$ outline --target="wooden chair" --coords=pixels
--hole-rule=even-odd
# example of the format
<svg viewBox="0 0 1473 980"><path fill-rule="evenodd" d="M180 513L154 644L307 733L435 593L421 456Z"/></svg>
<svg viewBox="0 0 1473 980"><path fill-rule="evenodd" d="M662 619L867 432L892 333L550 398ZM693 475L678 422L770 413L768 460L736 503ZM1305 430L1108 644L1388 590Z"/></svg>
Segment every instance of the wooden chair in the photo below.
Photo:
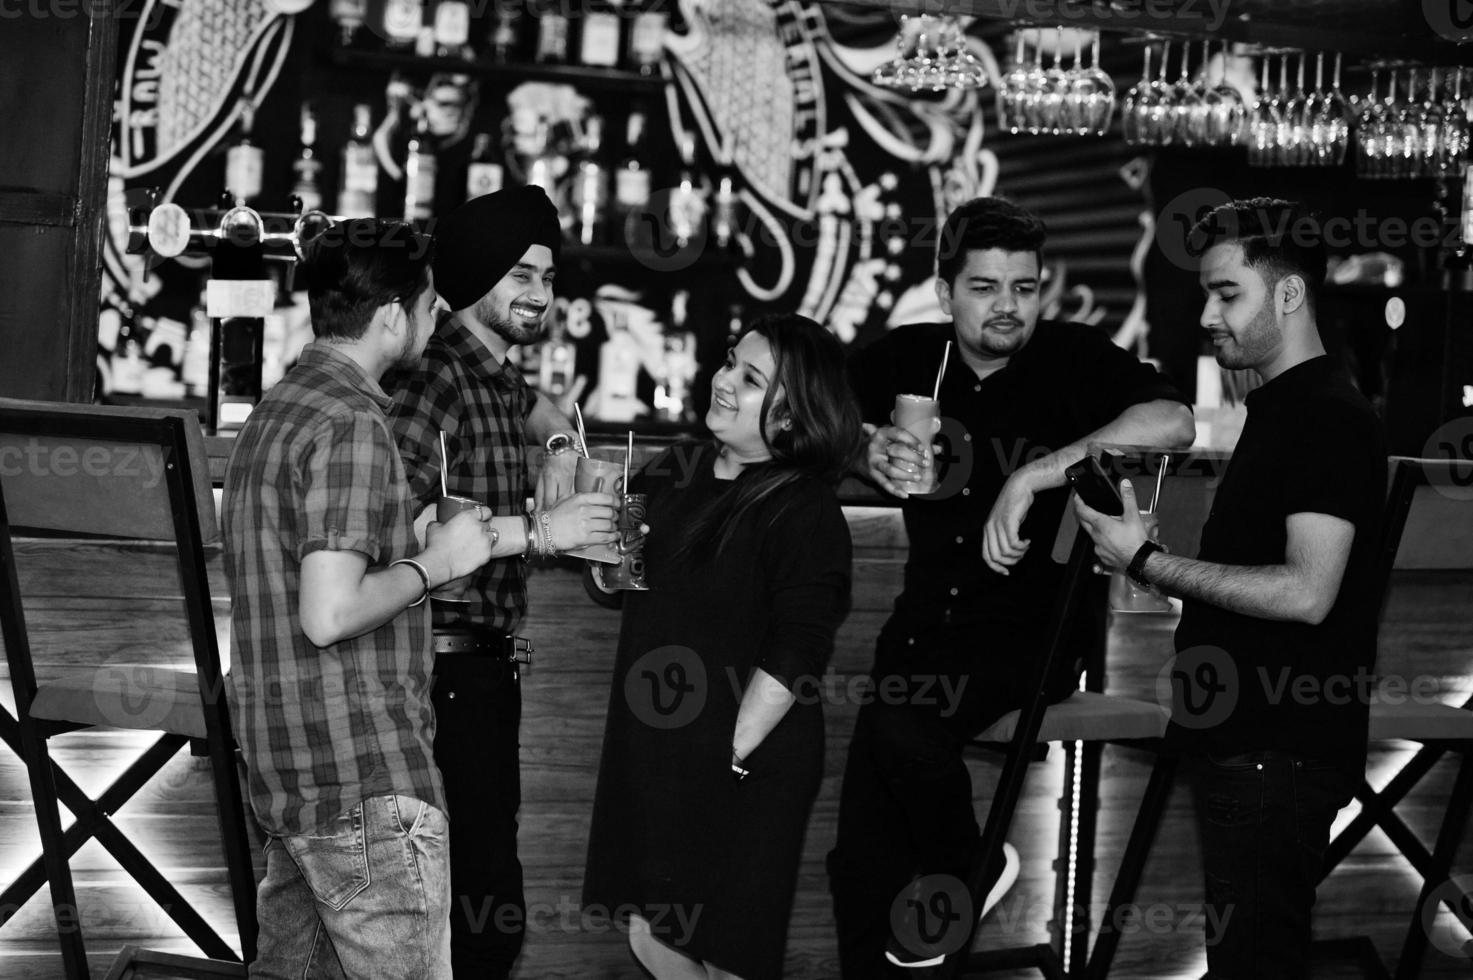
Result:
<svg viewBox="0 0 1473 980"><path fill-rule="evenodd" d="M1382 829L1423 880L1394 974L1399 979L1417 977L1429 939L1426 923L1436 912L1437 903L1445 904L1473 934L1473 920L1468 911L1468 896L1448 875L1473 807L1473 698L1459 706L1398 697L1395 702L1372 701L1368 733L1371 741L1404 740L1421 743L1423 747L1379 793L1365 780L1355 795L1362 809L1328 846L1322 878L1327 877L1376 826ZM1473 571L1473 462L1393 457L1391 461L1391 486L1386 506L1378 581L1383 607L1397 571ZM1430 850L1393 810L1447 752L1460 756L1457 773L1437 838ZM1316 943L1324 951L1341 950L1355 956L1368 976L1389 976L1368 935Z"/></svg>
<svg viewBox="0 0 1473 980"><path fill-rule="evenodd" d="M1093 652L1084 672L1084 688L1055 704L1048 704L1048 681L1059 666L1078 604L1091 601L1103 608L1103 590L1091 589L1094 546L1074 521L1072 507L1066 511L1054 552L1055 561L1066 556L1064 577L1052 614L1048 646L1038 666L1034 697L1021 710L1009 713L978 737L974 745L1003 752L1003 768L982 833L982 854L998 854L1021 798L1027 763L1041 757L1037 748L1055 742L1066 746L1066 770L1075 776L1066 780L1056 870L1054 937L1050 943L971 952L972 936L941 967L942 976L951 978L1020 967L1037 969L1048 978L1106 975L1120 936L1107 926L1114 918L1107 914L1091 954L1088 922L1073 919L1089 908L1095 864L1094 848L1103 750L1106 744L1145 749L1155 754L1152 770L1116 880L1108 908L1112 911L1128 902L1134 894L1170 794L1177 761L1159 747L1170 713L1160 703L1105 694L1104 642ZM1146 478L1160 467L1173 473L1172 508L1161 516L1163 528L1190 527L1206 512L1202 488L1215 488L1216 466L1206 457L1129 447L1116 455L1115 470L1133 476L1139 502L1154 499ZM990 869L979 868L967 885L975 907Z"/></svg>
<svg viewBox="0 0 1473 980"><path fill-rule="evenodd" d="M49 881L66 976L85 979L89 974L69 860L88 839L96 839L208 957L249 961L255 957L255 883L206 572L204 545L219 538L199 423L193 411L76 406L0 399L0 615L17 716L0 710L0 734L25 762L44 853L0 895L0 908L14 910ZM188 626L190 670L165 666L166 652L142 664L129 652L88 658L68 649L68 668L38 679L20 586L28 571L17 564L17 537L22 534L48 538L109 540L124 550L165 546L171 553ZM241 951L237 954L109 818L188 743L208 756ZM93 800L50 759L48 740L73 731L110 728L161 732L159 739ZM77 818L68 828L62 825L60 805Z"/></svg>

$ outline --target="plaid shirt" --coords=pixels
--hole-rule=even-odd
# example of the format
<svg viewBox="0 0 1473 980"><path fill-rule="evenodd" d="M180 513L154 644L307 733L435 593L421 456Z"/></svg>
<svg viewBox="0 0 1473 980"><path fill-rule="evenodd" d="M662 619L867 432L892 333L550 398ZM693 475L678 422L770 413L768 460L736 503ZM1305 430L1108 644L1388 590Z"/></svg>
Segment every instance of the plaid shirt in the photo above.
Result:
<svg viewBox="0 0 1473 980"><path fill-rule="evenodd" d="M390 418L413 495L420 506L434 504L440 494L439 434L444 431L449 460L446 482L450 494L466 497L490 506L496 516L522 515L531 490L525 446L525 427L536 397L516 368L502 365L474 335L448 315L441 319L416 369L385 376L385 388L394 394ZM520 557L513 556L490 561L475 574L464 605L434 603L435 626L467 623L515 634L525 614L527 602L525 565Z"/></svg>
<svg viewBox="0 0 1473 980"><path fill-rule="evenodd" d="M298 612L302 558L318 549L361 552L372 571L417 553L409 492L384 413L390 398L353 361L323 342L306 346L298 362L252 412L237 439L226 471L223 510L226 566L232 593L232 667L229 686L234 729L246 761L252 805L263 827L272 834L297 835L320 829L366 797L406 794L445 809L439 774L433 762L434 717L430 699L429 617L423 607L409 609L367 634L319 649L303 633Z"/></svg>

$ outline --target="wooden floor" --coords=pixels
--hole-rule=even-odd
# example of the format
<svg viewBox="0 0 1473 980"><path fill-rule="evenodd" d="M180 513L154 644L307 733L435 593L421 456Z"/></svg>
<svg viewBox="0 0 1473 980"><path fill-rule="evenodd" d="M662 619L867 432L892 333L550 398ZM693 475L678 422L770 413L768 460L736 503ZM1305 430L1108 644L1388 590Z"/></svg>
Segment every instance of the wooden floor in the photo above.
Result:
<svg viewBox="0 0 1473 980"><path fill-rule="evenodd" d="M640 978L627 956L622 935L606 922L581 917L577 904L618 616L588 604L572 571L553 567L535 574L528 628L540 651L524 681L522 857L526 868L529 930L519 978ZM171 574L125 548L95 544L61 554L54 545L35 543L21 549L30 627L40 662L65 665L91 650L106 650L113 661L182 660L184 630ZM857 706L843 692L868 666L872 643L899 583L902 542L895 513L856 509L850 516L856 542L855 608L843 628L831 670L826 773L808 834L790 932L786 974L793 978L836 978L835 944L823 860L834 839L840 773ZM1133 978L1197 978L1204 968L1197 845L1187 796L1177 789L1139 890L1140 924L1122 941L1113 976ZM116 821L229 939L235 939L203 761L184 756L117 814ZM1459 703L1472 692L1473 618L1466 578L1450 584L1421 573L1399 577L1383 630L1382 673L1435 679L1441 700ZM1370 934L1386 963L1393 963L1409 924L1419 882L1410 866L1378 830L1363 843L1320 890L1315 934L1324 937ZM979 949L1049 941L1054 924L1053 877L1064 754L1055 748L1046 762L1034 766L1010 838L1024 858L1020 882L980 931ZM84 929L98 976L125 942L188 953L189 943L94 843L73 858ZM1169 654L1174 617L1137 615L1113 620L1109 683L1110 691L1153 700L1157 674ZM1108 892L1150 762L1139 752L1111 749L1105 755L1095 901ZM0 979L53 980L62 975L45 891L0 926ZM24 773L17 758L0 746L0 888L38 854L38 844ZM143 748L147 737L107 732L65 736L55 741L55 758L88 790L96 790ZM1441 817L1453 773L1444 761L1398 812L1429 844ZM1466 939L1445 909L1437 919L1423 977L1473 976L1473 960L1448 953ZM1369 768L1373 785L1383 785L1415 749L1408 744L1374 745ZM973 763L980 814L999 768L980 758ZM227 639L225 584L216 559L211 573L222 640ZM1473 871L1473 845L1464 840L1453 872ZM1327 962L1316 976L1359 976L1348 964ZM8 683L0 685L0 697L10 708ZM114 595L106 603L80 597Z"/></svg>

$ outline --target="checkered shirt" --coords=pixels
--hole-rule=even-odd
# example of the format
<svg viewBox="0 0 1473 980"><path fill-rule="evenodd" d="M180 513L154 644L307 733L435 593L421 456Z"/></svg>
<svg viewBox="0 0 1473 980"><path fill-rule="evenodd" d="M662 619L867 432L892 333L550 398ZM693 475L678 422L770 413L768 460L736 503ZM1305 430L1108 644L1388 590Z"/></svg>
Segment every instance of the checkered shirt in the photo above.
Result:
<svg viewBox="0 0 1473 980"><path fill-rule="evenodd" d="M384 385L394 395L390 419L417 506L433 505L441 493L439 434L445 432L449 463L446 482L450 494L469 498L490 506L496 516L521 515L531 493L525 427L536 397L515 366L502 365L468 329L447 316L441 318L417 368L385 376ZM526 575L523 560L514 556L491 561L475 574L464 605L435 604L435 626L469 624L515 634L527 610Z"/></svg>
<svg viewBox="0 0 1473 980"><path fill-rule="evenodd" d="M329 344L308 344L298 362L253 411L239 435L226 471L223 510L226 567L232 592L230 696L234 731L245 755L252 806L266 831L280 836L312 833L367 797L406 794L445 809L439 773L433 762L434 717L430 697L429 617L424 607L411 608L369 633L319 649L303 633L298 609L303 558L318 549L361 552L372 572L418 552L409 490L385 415L390 398L359 366Z"/></svg>

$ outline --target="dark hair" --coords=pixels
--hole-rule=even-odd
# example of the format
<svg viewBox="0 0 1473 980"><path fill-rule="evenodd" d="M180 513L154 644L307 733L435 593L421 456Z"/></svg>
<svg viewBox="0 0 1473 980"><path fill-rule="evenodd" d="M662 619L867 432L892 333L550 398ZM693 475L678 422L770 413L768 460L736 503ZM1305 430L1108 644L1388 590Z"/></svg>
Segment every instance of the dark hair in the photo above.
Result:
<svg viewBox="0 0 1473 980"><path fill-rule="evenodd" d="M409 313L424 290L430 287L431 241L403 222L366 218L338 222L307 243L299 270L307 287L313 332L316 337L349 340L361 339L377 308L396 301Z"/></svg>
<svg viewBox="0 0 1473 980"><path fill-rule="evenodd" d="M862 429L858 404L849 384L842 344L814 320L795 314L763 316L747 326L736 340L753 332L768 340L774 359L774 380L761 402L762 435L772 458L746 468L729 493L719 496L696 515L680 550L691 551L712 544L718 552L732 539L741 518L781 490L807 476L833 486L849 471L861 447ZM769 439L766 429L769 421L790 422Z"/></svg>
<svg viewBox="0 0 1473 980"><path fill-rule="evenodd" d="M1263 197L1221 204L1198 221L1189 234L1188 240L1197 255L1216 245L1235 242L1242 246L1244 263L1259 273L1271 287L1287 275L1296 274L1304 278L1307 298L1311 311L1315 308L1318 290L1326 278L1327 252L1319 216L1298 202Z"/></svg>
<svg viewBox="0 0 1473 980"><path fill-rule="evenodd" d="M1006 252L1033 252L1042 267L1042 252L1047 235L1043 221L1033 213L1000 197L982 197L972 199L953 210L944 223L938 244L937 275L950 286L965 264L967 252L975 250L1001 249Z"/></svg>

